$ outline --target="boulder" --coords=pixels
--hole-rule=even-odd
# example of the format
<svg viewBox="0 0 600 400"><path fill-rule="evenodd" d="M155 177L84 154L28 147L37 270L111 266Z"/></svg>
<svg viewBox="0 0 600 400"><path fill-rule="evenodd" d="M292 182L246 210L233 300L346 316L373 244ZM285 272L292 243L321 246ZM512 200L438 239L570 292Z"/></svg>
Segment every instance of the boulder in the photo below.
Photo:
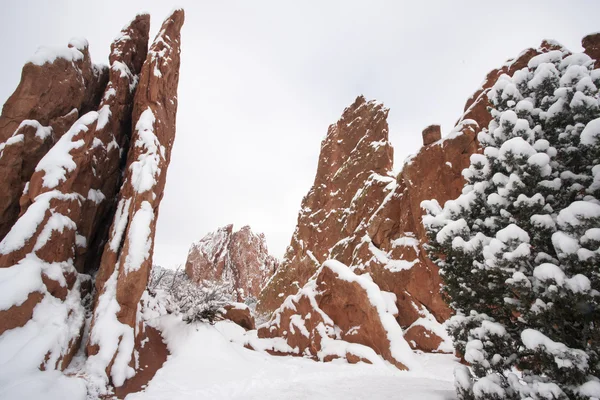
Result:
<svg viewBox="0 0 600 400"><path fill-rule="evenodd" d="M224 308L223 318L231 321L242 327L247 330L251 330L255 329L255 321L248 306L242 303L229 303Z"/></svg>
<svg viewBox="0 0 600 400"><path fill-rule="evenodd" d="M422 134L423 142L423 146L426 146L435 142L441 139L441 127L438 125L430 125L423 130Z"/></svg>
<svg viewBox="0 0 600 400"><path fill-rule="evenodd" d="M278 260L269 254L264 234L254 234L249 226L242 227L239 231L233 232L233 225L228 225L208 234L191 246L188 255L185 268L186 273L191 280L198 283L206 280L226 282L230 293L237 301L242 302L249 296L257 298L265 283L273 274L278 266Z"/></svg>
<svg viewBox="0 0 600 400"><path fill-rule="evenodd" d="M380 357L403 370L411 368L414 364L412 351L402 335L402 331L395 318L398 311L395 306L395 295L381 290L367 275L356 275L346 266L334 260L328 260L298 293L287 297L282 305L274 313L270 320L258 329L258 337L262 339L283 339L289 351L267 349L274 354L286 354L307 356L322 361L330 361L337 358L344 358L351 362L363 361L373 363Z"/></svg>

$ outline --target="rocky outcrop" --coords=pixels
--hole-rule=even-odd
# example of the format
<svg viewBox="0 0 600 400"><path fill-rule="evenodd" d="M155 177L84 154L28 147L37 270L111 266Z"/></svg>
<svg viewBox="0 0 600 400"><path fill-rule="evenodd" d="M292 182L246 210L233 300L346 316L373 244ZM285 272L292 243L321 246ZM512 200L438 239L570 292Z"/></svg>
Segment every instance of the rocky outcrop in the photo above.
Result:
<svg viewBox="0 0 600 400"><path fill-rule="evenodd" d="M546 41L537 49L529 49L500 68L489 73L481 87L468 101L456 127L442 140L438 125L428 126L423 133L424 145L417 154L408 158L398 176L392 176L392 149L388 141L387 109L373 101L367 101L361 96L345 110L340 121L331 126L322 144L316 178L312 188L303 200L297 226L281 266L260 295L257 311L265 313L273 312L285 299L307 283L322 263L329 259L340 261L357 274L368 274L381 290L396 294L397 319L413 348L429 351L452 351L442 323L451 315L439 292L441 281L437 267L429 260L424 246L428 240L421 220L423 212L420 201L435 198L441 203L458 196L464 184L461 171L469 165L470 155L478 151L477 132L488 125L491 117L487 109L487 93L502 73L511 74L523 67L534 55L553 50L567 51L555 43Z"/></svg>
<svg viewBox="0 0 600 400"><path fill-rule="evenodd" d="M280 267L271 280L261 293L257 310L263 312L273 312L289 296L302 287L326 259L330 257L330 251L340 240L349 236L360 226L364 216L375 211L385 197L384 188L396 180L391 174L393 159L393 150L388 140L388 125L386 120L389 110L379 103L367 100L360 95L351 106L345 109L341 118L337 123L330 126L326 137L322 143L317 172L313 186L302 202L297 225L290 243ZM337 259L350 266L350 259Z"/></svg>
<svg viewBox="0 0 600 400"><path fill-rule="evenodd" d="M95 284L97 293L89 342L87 347L89 368L112 382L117 388L135 375L134 341L145 329L144 322L137 319L140 300L147 285L152 263L155 230L159 207L162 198L175 132L180 56L180 30L184 21L184 10L177 10L165 20L150 49L143 65L134 99L132 119L134 127L126 165L124 170L125 176L118 197L116 212L103 253Z"/></svg>
<svg viewBox="0 0 600 400"><path fill-rule="evenodd" d="M600 32L597 33L592 34L585 36L582 40L582 47L584 48L584 52L588 55L595 60L595 68L600 68Z"/></svg>
<svg viewBox="0 0 600 400"><path fill-rule="evenodd" d="M239 302L245 301L248 296L257 297L266 282L273 274L278 267L278 260L269 254L264 234L254 234L249 226L242 227L239 231L233 232L233 225L228 225L208 234L190 247L185 267L185 271L191 280L198 283L207 280L225 282L229 292Z"/></svg>
<svg viewBox="0 0 600 400"><path fill-rule="evenodd" d="M356 275L346 266L334 260L328 260L312 279L297 294L288 297L280 308L275 311L269 322L259 328L258 337L264 339L284 338L289 354L306 356L323 361L330 361L337 358L344 358L352 363L360 361L371 363L376 361L375 353L401 370L409 369L413 365L412 350L402 336L402 331L395 318L398 311L395 306L395 296L388 292L384 292L366 275ZM275 354L285 354L281 347L266 350Z"/></svg>
<svg viewBox="0 0 600 400"><path fill-rule="evenodd" d="M60 314L59 320L42 325L45 334L59 344L45 349L46 353L38 355L40 366L45 369L65 368L79 346L85 315L80 288L83 280L90 279L77 273L97 270L96 259L100 253L98 239L106 229L101 225L113 217L114 207L108 199L113 199L119 187L121 154L129 137L131 106L137 77L141 64L134 61L138 54L146 54L150 16L144 15L135 19L112 44L111 61L108 84L97 111L90 111L77 120L53 145L34 167L26 189L19 202L21 216L0 244L0 267L13 272L28 270L31 286L28 293L20 292L29 299L21 304L16 303L7 311L6 321L18 320L12 327L22 326L30 319L42 318L40 309ZM32 121L25 121L15 133L26 132L23 128L35 126ZM36 160L26 159L26 152L18 156L23 165ZM48 138L52 135L54 129L48 128ZM39 282L34 287L32 279ZM63 318L63 324L55 324ZM37 130L46 129L38 125Z"/></svg>
<svg viewBox="0 0 600 400"><path fill-rule="evenodd" d="M4 105L0 117L0 179L3 183L3 189L0 195L0 240L2 240L20 215L19 199L37 164L48 151L80 116L92 110L96 110L108 79L108 71L106 67L93 64L90 59L87 40L83 39L73 39L66 48L56 49L41 48L23 68L20 84Z"/></svg>
<svg viewBox="0 0 600 400"><path fill-rule="evenodd" d="M138 15L112 42L108 68L98 68L90 62L87 41L73 40L68 49L42 50L24 67L21 83L4 107L0 123L0 134L8 137L0 146L0 177L8 186L0 200L0 230L9 227L0 248L0 366L10 365L16 372L34 369L65 369L81 346L87 314L92 312L94 323L90 331L89 355L84 374L104 394L109 383L120 386L138 370L144 372L120 391L129 391L144 385L166 359L167 351L159 333L137 318L136 310L145 287L151 262L154 230L174 138L179 64L179 33L183 20L183 11L177 10L168 18L148 52L149 15ZM96 272L97 299L91 300L92 277ZM151 358L146 367L139 368L139 361ZM116 369L118 379L108 379Z"/></svg>
<svg viewBox="0 0 600 400"><path fill-rule="evenodd" d="M224 308L223 318L231 321L242 327L247 330L251 330L255 329L255 321L248 306L242 303L228 303Z"/></svg>

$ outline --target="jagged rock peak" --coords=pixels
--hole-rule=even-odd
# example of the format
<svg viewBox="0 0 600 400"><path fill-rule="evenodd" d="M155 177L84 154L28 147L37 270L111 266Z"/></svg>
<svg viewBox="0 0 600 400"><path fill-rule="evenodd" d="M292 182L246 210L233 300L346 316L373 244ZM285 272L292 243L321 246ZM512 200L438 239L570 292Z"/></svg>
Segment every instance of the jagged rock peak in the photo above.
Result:
<svg viewBox="0 0 600 400"><path fill-rule="evenodd" d="M387 118L389 110L377 101L368 101L360 95L350 106L346 108L337 123L330 125L326 137L322 142L315 181L302 203L298 218L297 226L281 266L261 294L257 310L261 312L270 312L277 308L286 297L305 284L321 264L330 256L330 252L340 241L353 233L364 219L365 215L372 213L385 196L382 188L396 180L391 174L393 163L393 149L388 140L388 129ZM350 260L338 259L349 264Z"/></svg>
<svg viewBox="0 0 600 400"><path fill-rule="evenodd" d="M254 234L249 226L244 226L239 230L234 232L232 223L208 234L199 241L191 245L185 267L186 272L192 281L199 282L206 280L227 282L231 294L239 301L244 301L249 296L257 298L266 281L273 275L279 264L277 259L269 254L264 233Z"/></svg>
<svg viewBox="0 0 600 400"><path fill-rule="evenodd" d="M135 349L139 347L145 331L145 322L138 320L141 299L147 286L152 263L155 229L166 180L171 151L176 133L177 93L179 77L180 53L180 31L184 21L184 10L176 10L166 19L149 49L140 74L133 101L132 120L133 131L124 172L123 183L118 194L116 212L101 259L100 267L96 279L96 298L87 350L88 354L87 365L100 379L119 387L136 374L135 368L131 367ZM117 307L106 308L108 304L116 304Z"/></svg>

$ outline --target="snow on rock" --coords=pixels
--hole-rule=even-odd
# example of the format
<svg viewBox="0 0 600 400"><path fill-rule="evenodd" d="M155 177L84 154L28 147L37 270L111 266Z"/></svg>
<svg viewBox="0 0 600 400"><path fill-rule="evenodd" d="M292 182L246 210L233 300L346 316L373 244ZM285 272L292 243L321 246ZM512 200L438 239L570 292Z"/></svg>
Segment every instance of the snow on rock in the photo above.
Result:
<svg viewBox="0 0 600 400"><path fill-rule="evenodd" d="M94 381L111 383L118 388L124 386L138 371L134 362L137 353L136 341L144 332L146 324L141 318L140 301L147 285L151 265L157 216L166 180L166 174L176 130L176 124L178 72L180 60L180 31L184 21L184 10L176 10L167 18L149 50L136 84L132 116L134 129L123 180L117 199L118 208L108 238L109 245L104 248L96 281L97 305L104 305L102 311L96 307L87 346L89 356L88 365L93 371ZM139 56L128 47L122 53L128 55L132 69L140 65ZM156 77L152 72L156 63L168 64L162 77ZM133 167L143 160L152 160L147 168ZM128 75L115 71L119 79L127 79ZM124 42L125 34L118 39L117 45Z"/></svg>
<svg viewBox="0 0 600 400"><path fill-rule="evenodd" d="M294 351L285 353L307 356L322 361L344 358L351 362L363 361L371 363L377 362L372 351L400 369L411 369L418 368L409 345L402 337L402 331L389 307L389 295L381 291L368 275L357 275L342 263L334 260L328 260L305 286L299 290L297 294L289 296L266 324L258 328L258 339L283 338ZM283 353L271 350L274 354Z"/></svg>
<svg viewBox="0 0 600 400"><path fill-rule="evenodd" d="M278 268L279 261L268 253L265 235L261 233L254 234L249 226L245 226L234 233L232 225L227 225L214 232L209 233L199 241L192 244L189 250L185 268L186 273L191 280L198 283L207 280L225 282L229 288L229 293L239 301L244 301L249 297L257 297L267 281Z"/></svg>

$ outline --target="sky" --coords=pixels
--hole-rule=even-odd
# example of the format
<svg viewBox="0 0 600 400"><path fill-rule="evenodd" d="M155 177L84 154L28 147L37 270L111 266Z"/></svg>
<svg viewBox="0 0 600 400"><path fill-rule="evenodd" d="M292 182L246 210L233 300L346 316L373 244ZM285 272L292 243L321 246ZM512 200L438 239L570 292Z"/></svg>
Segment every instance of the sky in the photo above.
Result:
<svg viewBox="0 0 600 400"><path fill-rule="evenodd" d="M487 73L529 47L537 47L544 38L555 39L573 51L581 51L581 37L599 30L600 1L403 1L188 1L112 1L0 1L0 41L3 50L0 65L0 104L4 104L19 82L21 68L40 46L65 46L72 37L87 37L93 62L106 64L111 41L138 12L150 12L152 20L151 39L166 16L176 7L184 8L187 20L183 26L177 133L156 232L154 262L169 268L185 263L190 244L219 227L233 222L236 229L249 224L255 232L264 232L271 254L282 257L294 230L301 201L313 184L321 142L329 125L336 122L344 108L361 94L384 103L390 110L388 119L396 169L407 156L420 150L422 129L433 123L442 125L442 135L449 133L472 93L478 88Z"/></svg>

